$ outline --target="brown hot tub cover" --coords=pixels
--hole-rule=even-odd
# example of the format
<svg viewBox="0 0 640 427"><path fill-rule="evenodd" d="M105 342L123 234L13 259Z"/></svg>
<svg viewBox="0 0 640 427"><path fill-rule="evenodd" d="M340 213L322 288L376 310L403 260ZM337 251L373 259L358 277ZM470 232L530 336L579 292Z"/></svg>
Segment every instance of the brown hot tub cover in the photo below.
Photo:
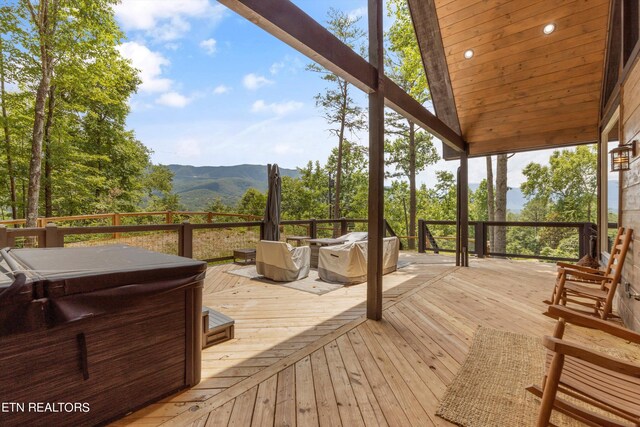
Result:
<svg viewBox="0 0 640 427"><path fill-rule="evenodd" d="M4 249L0 253L3 259L4 282L0 281L0 335L51 327L133 306L149 296L176 290L202 280L206 271L206 262L148 251L123 245L113 245L86 248ZM14 277L13 282L7 286L7 277Z"/></svg>

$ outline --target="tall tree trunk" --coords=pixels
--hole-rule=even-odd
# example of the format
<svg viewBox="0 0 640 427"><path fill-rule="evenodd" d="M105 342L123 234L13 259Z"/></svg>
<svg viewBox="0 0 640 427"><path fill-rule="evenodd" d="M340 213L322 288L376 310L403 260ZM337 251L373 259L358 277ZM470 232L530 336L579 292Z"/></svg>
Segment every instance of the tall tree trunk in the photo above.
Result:
<svg viewBox="0 0 640 427"><path fill-rule="evenodd" d="M497 155L496 180L496 193L495 198L496 202L495 209L495 221L506 221L507 201L507 162L508 158L506 154ZM495 229L495 252L506 253L506 227L502 226Z"/></svg>
<svg viewBox="0 0 640 427"><path fill-rule="evenodd" d="M415 249L416 223L417 210L416 181L416 154L415 131L415 124L409 120L409 178L410 200L409 213L408 248L411 250Z"/></svg>
<svg viewBox="0 0 640 427"><path fill-rule="evenodd" d="M492 163L492 156L486 156L487 180L487 215L488 221L495 221L495 204L494 187L494 183ZM495 246L495 227L489 227L489 236L490 244L492 251Z"/></svg>
<svg viewBox="0 0 640 427"><path fill-rule="evenodd" d="M17 203L16 198L15 175L13 165L13 161L11 149L11 139L6 105L5 75L3 49L2 39L0 37L0 92L2 117L4 134L5 149L5 153L7 161L7 170L9 185L10 204L12 213L12 218L17 220Z"/></svg>
<svg viewBox="0 0 640 427"><path fill-rule="evenodd" d="M348 95L348 84L346 81L342 81L342 93L343 97L342 102L342 109L340 127L339 131L338 152L336 168L335 194L334 211L334 218L339 219L341 216L341 203L340 203L342 179L342 168L343 148L344 136L346 125L346 120L347 112L346 114Z"/></svg>
<svg viewBox="0 0 640 427"><path fill-rule="evenodd" d="M32 137L32 143L29 173L29 181L27 201L27 206L26 227L35 227L37 224L38 210L40 191L43 141L44 134L45 114L45 106L50 84L51 76L47 66L43 65L43 75L41 79L36 93L35 116Z"/></svg>
<svg viewBox="0 0 640 427"><path fill-rule="evenodd" d="M44 190L45 200L45 217L53 217L52 208L52 172L51 149L51 129L53 124L55 104L56 101L55 94L56 87L55 84L50 87L48 98L48 108L46 121L44 129L45 168Z"/></svg>
<svg viewBox="0 0 640 427"><path fill-rule="evenodd" d="M56 17L58 6L57 0L41 0L38 5L38 14L34 10L31 2L26 2L34 23L37 27L40 40L40 61L41 75L36 94L30 163L29 170L29 181L26 212L26 227L33 227L37 226L41 178L42 154L44 131L46 102L53 72L53 60L51 52L56 25ZM51 2L51 11L48 9Z"/></svg>

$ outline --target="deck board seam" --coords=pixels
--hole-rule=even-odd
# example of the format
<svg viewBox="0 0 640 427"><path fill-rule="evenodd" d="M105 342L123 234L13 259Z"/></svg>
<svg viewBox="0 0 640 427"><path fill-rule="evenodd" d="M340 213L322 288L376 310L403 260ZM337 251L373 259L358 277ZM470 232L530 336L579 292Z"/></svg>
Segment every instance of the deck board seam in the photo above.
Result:
<svg viewBox="0 0 640 427"><path fill-rule="evenodd" d="M187 407L184 411L173 418L160 424L164 426L182 426L203 416L203 411L211 411L227 403L252 387L258 385L275 373L276 374L294 364L301 359L315 351L333 341L338 337L352 330L368 320L366 316L362 315L339 328L327 335L287 356L278 362L252 376L245 378L222 392L202 402ZM397 296L383 304L383 311L403 301L416 293L454 273L462 267L453 267ZM408 281L420 280L420 276L418 275Z"/></svg>

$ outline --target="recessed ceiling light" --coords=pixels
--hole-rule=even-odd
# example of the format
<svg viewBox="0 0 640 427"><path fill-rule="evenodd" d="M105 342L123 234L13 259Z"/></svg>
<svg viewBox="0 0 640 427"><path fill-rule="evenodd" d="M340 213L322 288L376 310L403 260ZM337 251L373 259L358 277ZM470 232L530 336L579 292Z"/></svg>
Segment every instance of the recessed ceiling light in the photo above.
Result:
<svg viewBox="0 0 640 427"><path fill-rule="evenodd" d="M464 58L467 59L471 59L474 55L474 51L471 49L469 49L464 52Z"/></svg>
<svg viewBox="0 0 640 427"><path fill-rule="evenodd" d="M554 23L550 23L546 25L545 25L543 29L544 34L546 34L548 35L554 32L556 28L556 26Z"/></svg>

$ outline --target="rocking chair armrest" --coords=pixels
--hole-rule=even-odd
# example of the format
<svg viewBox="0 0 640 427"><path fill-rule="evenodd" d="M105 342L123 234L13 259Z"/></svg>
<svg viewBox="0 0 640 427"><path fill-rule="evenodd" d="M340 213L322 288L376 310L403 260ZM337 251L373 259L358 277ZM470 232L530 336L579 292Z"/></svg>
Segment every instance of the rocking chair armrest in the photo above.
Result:
<svg viewBox="0 0 640 427"><path fill-rule="evenodd" d="M562 262L557 262L556 264L559 270L565 270L565 269L582 271L593 274L599 274L601 275L605 273L601 270L595 268Z"/></svg>
<svg viewBox="0 0 640 427"><path fill-rule="evenodd" d="M596 317L586 315L561 305L550 305L546 314L550 317L558 319L561 318L567 322L575 325L600 330L614 336L640 345L640 334L620 326L614 323L600 319Z"/></svg>
<svg viewBox="0 0 640 427"><path fill-rule="evenodd" d="M610 278L608 276L600 275L593 274L577 270L572 270L566 269L562 272L567 280L571 280L571 278L576 278L580 280L593 281L591 282L600 283Z"/></svg>
<svg viewBox="0 0 640 427"><path fill-rule="evenodd" d="M620 360L575 343L569 342L563 339L546 336L543 339L543 345L548 349L554 352L559 353L585 361L606 369L630 376L640 377L640 366L636 364Z"/></svg>

